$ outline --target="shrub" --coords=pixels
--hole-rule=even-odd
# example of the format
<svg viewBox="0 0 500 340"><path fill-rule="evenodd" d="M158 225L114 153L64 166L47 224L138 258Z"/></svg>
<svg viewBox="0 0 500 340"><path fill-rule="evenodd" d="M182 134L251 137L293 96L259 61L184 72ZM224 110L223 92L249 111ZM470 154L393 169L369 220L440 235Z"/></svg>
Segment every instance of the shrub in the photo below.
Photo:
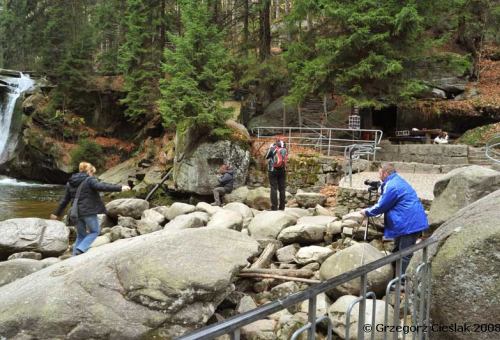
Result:
<svg viewBox="0 0 500 340"><path fill-rule="evenodd" d="M92 141L85 139L79 140L79 142L77 147L71 151L71 164L76 171L77 171L79 163L83 161L88 162L92 164L97 168L101 167L104 163L102 147L98 144Z"/></svg>

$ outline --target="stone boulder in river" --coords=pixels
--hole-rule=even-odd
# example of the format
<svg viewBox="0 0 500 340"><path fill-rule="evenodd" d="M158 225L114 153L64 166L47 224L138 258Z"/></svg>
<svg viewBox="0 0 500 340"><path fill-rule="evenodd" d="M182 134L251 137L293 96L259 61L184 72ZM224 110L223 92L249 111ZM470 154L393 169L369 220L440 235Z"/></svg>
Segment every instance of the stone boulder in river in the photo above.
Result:
<svg viewBox="0 0 500 340"><path fill-rule="evenodd" d="M58 256L65 252L68 247L69 230L63 222L36 218L17 218L0 222L0 259L5 258L14 253L25 251L33 251L41 253L44 256Z"/></svg>
<svg viewBox="0 0 500 340"><path fill-rule="evenodd" d="M204 325L213 314L219 303L234 290L233 280L239 269L247 264L247 259L258 254L258 243L249 237L233 230L214 228L202 228L177 231L161 231L102 246L82 255L60 262L0 288L0 338L73 339L136 339L157 336L169 339Z"/></svg>

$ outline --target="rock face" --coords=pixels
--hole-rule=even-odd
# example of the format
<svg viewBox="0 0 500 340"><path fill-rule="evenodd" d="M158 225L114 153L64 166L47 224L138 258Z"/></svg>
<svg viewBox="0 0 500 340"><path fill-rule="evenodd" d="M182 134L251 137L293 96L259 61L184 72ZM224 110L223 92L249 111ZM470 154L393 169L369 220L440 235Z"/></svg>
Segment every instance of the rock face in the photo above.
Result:
<svg viewBox="0 0 500 340"><path fill-rule="evenodd" d="M246 266L248 258L258 253L258 243L249 237L231 230L212 228L203 228L171 232L161 231L99 247L85 254L60 262L15 282L0 288L0 335L9 339L19 337L43 339L104 339L135 339L158 335L164 338L172 338L201 326L212 316L216 307L234 288L232 281L239 268ZM29 305L23 302L29 300Z"/></svg>
<svg viewBox="0 0 500 340"><path fill-rule="evenodd" d="M177 134L176 141L176 157L177 161L174 170L174 182L179 191L190 192L196 193L202 195L212 194L212 189L218 185L217 176L217 171L221 164L225 162L232 166L234 170L235 187L244 185L248 171L250 160L250 152L239 145L230 141L219 141L215 143L203 143L199 145L193 150L188 150L187 141L181 141L182 137Z"/></svg>
<svg viewBox="0 0 500 340"><path fill-rule="evenodd" d="M429 254L432 264L431 317L434 322L440 324L456 323L461 324L466 323L493 324L498 323L498 315L500 315L500 281L498 259L500 248L500 190L498 190L460 210L449 220L437 229L433 234L439 241L429 247ZM433 333L431 338L440 340L471 339L470 333ZM474 339L497 339L499 334L484 332L474 334ZM412 258L408 271L412 272L421 259L419 253Z"/></svg>
<svg viewBox="0 0 500 340"><path fill-rule="evenodd" d="M437 226L443 223L459 210L464 207L496 190L500 189L500 172L474 165L467 167L461 168L450 171L447 175L437 182L434 187L434 194L435 198L430 209L429 219L430 225Z"/></svg>
<svg viewBox="0 0 500 340"><path fill-rule="evenodd" d="M38 252L45 256L60 256L68 247L69 230L62 222L35 218L19 218L17 219L12 219L0 222L0 258L5 258L14 253L25 251L33 251Z"/></svg>
<svg viewBox="0 0 500 340"><path fill-rule="evenodd" d="M358 243L336 253L325 260L320 269L320 279L325 280L337 276L361 266L362 259L364 264L370 263L383 257L384 255L374 247L365 243ZM392 266L387 265L377 270L370 272L367 277L368 285L368 291L372 291L381 296L385 290L387 283L393 278L393 271ZM354 279L332 289L328 294L333 297L338 297L345 294L358 295L360 291L360 279Z"/></svg>

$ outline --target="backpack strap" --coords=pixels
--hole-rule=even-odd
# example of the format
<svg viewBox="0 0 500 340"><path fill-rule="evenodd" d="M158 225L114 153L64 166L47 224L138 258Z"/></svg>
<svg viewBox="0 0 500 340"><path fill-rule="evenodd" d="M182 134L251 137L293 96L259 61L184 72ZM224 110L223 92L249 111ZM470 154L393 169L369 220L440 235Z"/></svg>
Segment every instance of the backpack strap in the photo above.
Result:
<svg viewBox="0 0 500 340"><path fill-rule="evenodd" d="M79 186L78 185L77 191L75 195L75 196L74 200L78 200L81 193L81 190L84 184L90 177L88 177L83 181L82 182Z"/></svg>

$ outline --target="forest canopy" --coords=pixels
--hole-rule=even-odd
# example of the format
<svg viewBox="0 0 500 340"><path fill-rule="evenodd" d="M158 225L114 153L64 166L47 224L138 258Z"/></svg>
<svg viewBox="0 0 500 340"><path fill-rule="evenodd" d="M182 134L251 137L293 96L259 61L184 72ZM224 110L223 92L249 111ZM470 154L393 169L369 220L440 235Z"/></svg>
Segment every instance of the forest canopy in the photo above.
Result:
<svg viewBox="0 0 500 340"><path fill-rule="evenodd" d="M77 111L86 110L80 94L90 88L94 76L123 76L123 97L120 102L128 119L142 124L154 116L161 116L165 127L196 124L218 127L229 114L221 104L238 93L247 93L249 86L258 86L268 91L282 91L289 103L300 104L309 96L337 95L360 107L378 107L411 100L425 88L424 77L436 64L442 69L448 68L477 80L482 48L488 42L499 43L500 4L496 0L451 0L387 1L365 0L154 0L0 0L0 68L35 71L46 76L57 85L51 98L51 108Z"/></svg>

